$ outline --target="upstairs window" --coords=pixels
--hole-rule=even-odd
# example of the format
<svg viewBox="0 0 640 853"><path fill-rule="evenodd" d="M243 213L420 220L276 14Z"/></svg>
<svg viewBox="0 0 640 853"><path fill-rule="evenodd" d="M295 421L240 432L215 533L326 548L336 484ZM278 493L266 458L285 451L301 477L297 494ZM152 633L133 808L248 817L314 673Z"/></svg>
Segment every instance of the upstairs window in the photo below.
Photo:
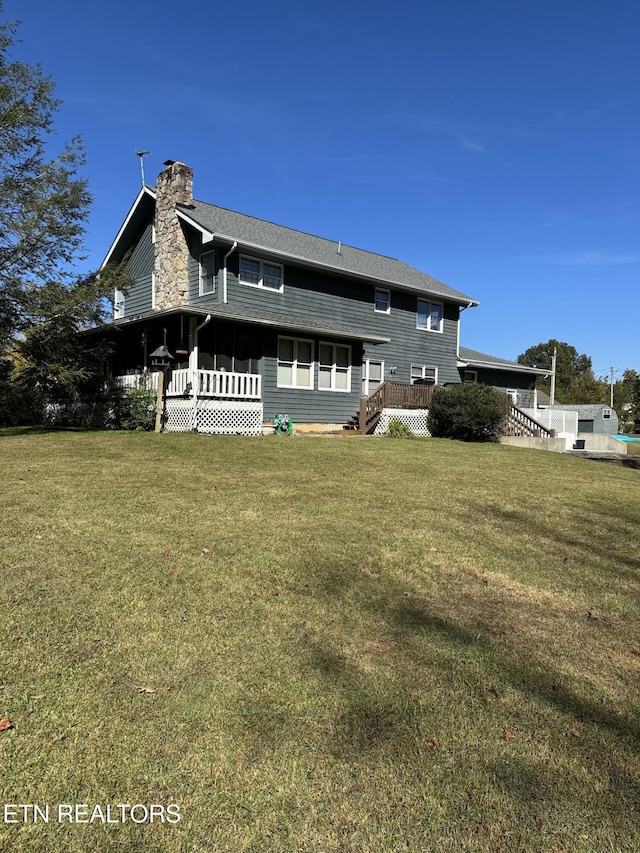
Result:
<svg viewBox="0 0 640 853"><path fill-rule="evenodd" d="M215 252L211 251L200 255L200 287L199 291L200 295L211 294L215 293Z"/></svg>
<svg viewBox="0 0 640 853"><path fill-rule="evenodd" d="M437 367L433 367L425 365L421 365L411 364L411 384L428 384L435 385L437 382Z"/></svg>
<svg viewBox="0 0 640 853"><path fill-rule="evenodd" d="M377 288L375 289L374 304L374 311L378 313L383 313L390 314L390 291L386 289Z"/></svg>
<svg viewBox="0 0 640 853"><path fill-rule="evenodd" d="M318 390L324 390L349 392L351 388L351 347L346 345L325 343L319 343L318 372Z"/></svg>
<svg viewBox="0 0 640 853"><path fill-rule="evenodd" d="M280 292L283 290L283 266L245 256L240 256L239 271L239 281L243 284Z"/></svg>
<svg viewBox="0 0 640 853"><path fill-rule="evenodd" d="M432 302L421 299L417 299L417 320L416 325L418 329L438 332L442 332L443 328L443 305L440 303Z"/></svg>

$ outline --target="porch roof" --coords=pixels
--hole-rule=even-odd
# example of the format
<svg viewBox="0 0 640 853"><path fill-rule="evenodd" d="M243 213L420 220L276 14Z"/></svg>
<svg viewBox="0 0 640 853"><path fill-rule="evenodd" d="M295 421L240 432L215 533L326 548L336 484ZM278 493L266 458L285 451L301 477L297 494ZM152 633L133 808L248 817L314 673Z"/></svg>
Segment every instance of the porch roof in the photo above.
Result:
<svg viewBox="0 0 640 853"><path fill-rule="evenodd" d="M88 331L94 332L107 328L123 328L158 318L177 315L185 315L203 317L209 315L213 318L242 322L265 327L278 328L286 331L325 335L335 338L342 338L376 344L389 343L390 338L371 334L339 323L328 323L319 318L288 315L265 311L259 311L244 307L231 306L227 304L218 304L205 308L187 305L149 312L129 318L120 319Z"/></svg>
<svg viewBox="0 0 640 853"><path fill-rule="evenodd" d="M460 346L459 350L458 367L469 367L520 372L532 374L538 376L547 376L551 372L547 369L544 369L532 367L476 351Z"/></svg>

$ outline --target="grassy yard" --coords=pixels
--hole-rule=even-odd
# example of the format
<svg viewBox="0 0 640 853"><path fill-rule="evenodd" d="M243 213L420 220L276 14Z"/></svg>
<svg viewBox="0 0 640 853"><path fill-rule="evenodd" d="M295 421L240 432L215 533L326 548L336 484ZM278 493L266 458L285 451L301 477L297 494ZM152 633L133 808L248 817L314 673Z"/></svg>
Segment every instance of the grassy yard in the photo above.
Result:
<svg viewBox="0 0 640 853"><path fill-rule="evenodd" d="M522 852L598 853L640 850L640 471L548 453L434 440L263 438L19 431L0 434L1 495L0 500L0 715L13 725L0 733L2 803L50 805L50 820L0 822L1 851L252 853ZM57 804L113 805L141 804L137 811L114 812L116 822L58 823ZM179 823L161 822L159 808L178 804ZM152 823L144 815L157 805Z"/></svg>

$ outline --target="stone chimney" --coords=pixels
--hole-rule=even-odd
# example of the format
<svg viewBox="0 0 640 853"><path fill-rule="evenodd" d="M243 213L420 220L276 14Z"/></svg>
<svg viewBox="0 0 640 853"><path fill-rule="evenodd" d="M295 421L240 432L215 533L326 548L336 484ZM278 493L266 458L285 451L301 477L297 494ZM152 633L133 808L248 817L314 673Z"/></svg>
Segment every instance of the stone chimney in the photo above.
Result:
<svg viewBox="0 0 640 853"><path fill-rule="evenodd" d="M189 250L183 229L176 213L176 204L192 204L193 173L191 168L182 163L170 160L165 162L165 170L158 175L156 190L154 282L154 307L158 310L187 304L189 289L188 273L189 269Z"/></svg>

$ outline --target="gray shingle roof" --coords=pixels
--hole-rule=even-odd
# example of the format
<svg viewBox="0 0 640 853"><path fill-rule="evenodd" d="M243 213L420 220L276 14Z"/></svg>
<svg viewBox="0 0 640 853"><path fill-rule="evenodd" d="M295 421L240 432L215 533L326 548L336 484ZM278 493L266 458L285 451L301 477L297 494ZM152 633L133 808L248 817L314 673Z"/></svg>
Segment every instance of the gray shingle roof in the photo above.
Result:
<svg viewBox="0 0 640 853"><path fill-rule="evenodd" d="M614 411L610 405L606 404L553 404L555 405L548 407L555 410L574 411L578 413L579 417L586 419L591 419L596 417L601 413L603 409L609 409L613 412Z"/></svg>
<svg viewBox="0 0 640 853"><path fill-rule="evenodd" d="M483 353L460 346L459 351L460 359L473 365L482 365L490 368L495 367L496 369L515 370L521 372L529 372L538 375L543 375L549 372L549 371L531 367Z"/></svg>
<svg viewBox="0 0 640 853"><path fill-rule="evenodd" d="M203 202L195 201L190 205L178 205L178 211L217 237L239 242L240 246L261 249L279 257L292 257L301 262L331 269L406 289L448 299L463 304L478 304L475 300L401 261L353 247Z"/></svg>
<svg viewBox="0 0 640 853"><path fill-rule="evenodd" d="M105 325L119 327L148 320L150 318L180 314L205 316L209 314L213 317L248 322L266 326L276 326L281 329L314 334L326 334L335 337L374 343L387 343L390 339L383 336L368 333L360 329L331 321L326 321L316 317L300 316L217 303L208 305L192 306L181 306L147 312L142 314L117 320Z"/></svg>

